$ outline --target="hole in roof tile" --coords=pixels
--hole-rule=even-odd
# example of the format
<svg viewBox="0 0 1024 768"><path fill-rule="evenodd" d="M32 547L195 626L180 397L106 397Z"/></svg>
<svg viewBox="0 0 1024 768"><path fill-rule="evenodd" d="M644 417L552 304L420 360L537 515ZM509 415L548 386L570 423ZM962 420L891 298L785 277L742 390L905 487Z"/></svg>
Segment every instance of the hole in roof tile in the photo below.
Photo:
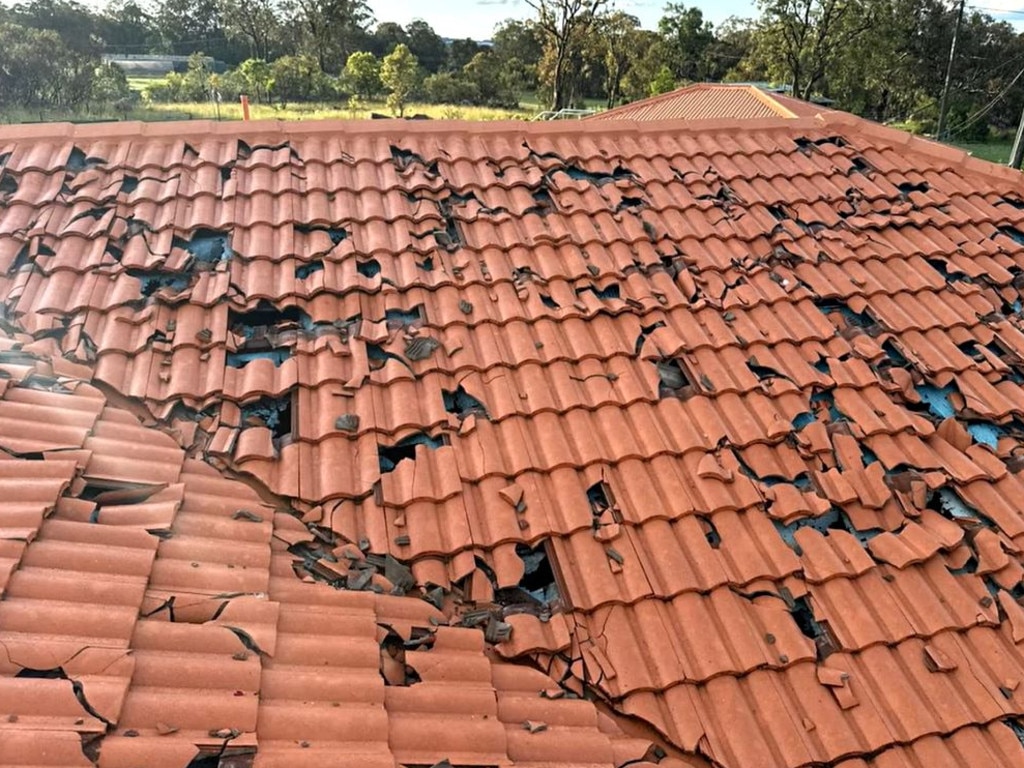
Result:
<svg viewBox="0 0 1024 768"><path fill-rule="evenodd" d="M620 288L618 284L614 283L610 283L604 288L598 288L597 286L591 285L576 289L576 295L579 296L588 291L592 293L598 298L606 301L620 298Z"/></svg>
<svg viewBox="0 0 1024 768"><path fill-rule="evenodd" d="M530 598L543 605L549 605L559 599L559 593L552 565L549 559L545 541L541 541L534 548L524 543L517 543L515 549L517 556L524 562L524 574L518 585L519 589L526 593Z"/></svg>
<svg viewBox="0 0 1024 768"><path fill-rule="evenodd" d="M0 173L0 195L7 196L15 194L18 189L18 180L10 173L5 171L5 172Z"/></svg>
<svg viewBox="0 0 1024 768"><path fill-rule="evenodd" d="M426 433L421 432L406 437L389 446L378 444L379 469L381 473L387 473L393 471L402 460L414 460L416 455L416 446L423 445L431 450L435 450L447 444L447 439L445 435L433 437Z"/></svg>
<svg viewBox="0 0 1024 768"><path fill-rule="evenodd" d="M552 309L556 309L560 308L560 304L555 301L550 295L542 293L538 293L540 298L545 307Z"/></svg>
<svg viewBox="0 0 1024 768"><path fill-rule="evenodd" d="M271 330L281 330L289 328L297 328L307 331L313 330L314 324L309 314L299 307L294 305L279 307L266 300L260 300L255 309L242 312L229 308L228 319L228 327L231 331L248 339L256 338Z"/></svg>
<svg viewBox="0 0 1024 768"><path fill-rule="evenodd" d="M320 259L316 259L309 262L297 264L295 268L295 279L302 280L308 279L311 275L324 270L324 262Z"/></svg>
<svg viewBox="0 0 1024 768"><path fill-rule="evenodd" d="M219 262L228 260L233 255L229 245L229 233L222 231L203 228L198 228L192 232L190 237L186 238L175 236L172 242L173 247L182 248L188 252L196 266L202 268L208 268Z"/></svg>
<svg viewBox="0 0 1024 768"><path fill-rule="evenodd" d="M356 265L356 269L359 274L368 278L372 278L380 274L381 270L380 263L375 259L370 259L365 261L358 261Z"/></svg>
<svg viewBox="0 0 1024 768"><path fill-rule="evenodd" d="M876 168L871 163L861 156L856 155L850 158L851 164L851 168L850 173L860 173L864 175L869 175L876 172Z"/></svg>
<svg viewBox="0 0 1024 768"><path fill-rule="evenodd" d="M929 192L931 189L930 185L926 182L914 183L908 181L898 184L897 187L901 197L905 200L909 200L910 194L914 192L925 193Z"/></svg>
<svg viewBox="0 0 1024 768"><path fill-rule="evenodd" d="M1006 432L1001 426L990 422L976 421L967 422L966 428L968 432L977 443L985 445L995 450L998 446L998 440Z"/></svg>
<svg viewBox="0 0 1024 768"><path fill-rule="evenodd" d="M72 149L64 168L70 173L75 174L85 170L106 163L103 159L95 157L89 157L79 147L75 146Z"/></svg>
<svg viewBox="0 0 1024 768"><path fill-rule="evenodd" d="M794 143L802 153L809 155L819 147L829 144L842 148L847 146L848 144L844 138L840 136L831 136L814 140L806 137L798 137L794 139Z"/></svg>
<svg viewBox="0 0 1024 768"><path fill-rule="evenodd" d="M637 338L634 348L634 355L639 356L646 341L647 337L659 328L666 327L666 323L663 321L656 321L655 323L645 326L641 326L641 331Z"/></svg>
<svg viewBox="0 0 1024 768"><path fill-rule="evenodd" d="M523 210L523 215L531 214L535 214L543 217L557 210L553 199L550 193L547 189L542 187L532 193L533 200L535 201L535 205L529 207Z"/></svg>
<svg viewBox="0 0 1024 768"><path fill-rule="evenodd" d="M293 435L293 409L294 397L290 390L287 394L277 397L265 396L249 403L240 404L242 426L262 426L270 429L275 440L290 439Z"/></svg>
<svg viewBox="0 0 1024 768"><path fill-rule="evenodd" d="M956 491L949 487L943 487L930 492L926 505L928 509L938 512L948 519L956 521L964 521L981 523L991 528L995 527L993 521L973 506L964 501Z"/></svg>
<svg viewBox="0 0 1024 768"><path fill-rule="evenodd" d="M128 195L136 191L140 183L138 177L127 174L123 177L120 189L120 193Z"/></svg>
<svg viewBox="0 0 1024 768"><path fill-rule="evenodd" d="M897 344L893 339L889 339L882 344L882 348L891 364L903 368L908 368L910 365L908 358L902 353Z"/></svg>
<svg viewBox="0 0 1024 768"><path fill-rule="evenodd" d="M809 411L805 411L798 414L794 417L791 423L794 430L798 432L816 421L815 415Z"/></svg>
<svg viewBox="0 0 1024 768"><path fill-rule="evenodd" d="M1024 199L1016 195L1002 195L996 205L1005 204L1019 210L1024 210Z"/></svg>
<svg viewBox="0 0 1024 768"><path fill-rule="evenodd" d="M1022 746L1024 746L1024 727L1018 719L1014 718L1008 718L1002 721L1014 734Z"/></svg>
<svg viewBox="0 0 1024 768"><path fill-rule="evenodd" d="M790 380L788 376L774 368L759 363L756 357L751 357L746 362L748 369L757 377L759 381L768 381L776 378Z"/></svg>
<svg viewBox="0 0 1024 768"><path fill-rule="evenodd" d="M421 324L425 321L425 317L423 305L419 304L408 310L397 308L386 310L385 315L385 320L389 330L394 330L400 328L407 328L417 324Z"/></svg>
<svg viewBox="0 0 1024 768"><path fill-rule="evenodd" d="M706 541L712 549L719 549L721 545L722 541L721 537L717 528L709 517L704 515L697 515L697 520L701 525Z"/></svg>
<svg viewBox="0 0 1024 768"><path fill-rule="evenodd" d="M417 164L423 167L428 175L436 177L440 175L437 162L435 161L428 164L424 158L418 154L410 150L399 147L395 145L390 145L390 150L392 161L396 168L401 172L405 171L412 166Z"/></svg>
<svg viewBox="0 0 1024 768"><path fill-rule="evenodd" d="M149 297L161 289L167 288L175 293L179 293L187 289L191 284L192 276L187 273L177 272L166 272L159 270L144 270L129 268L126 271L128 275L140 281L140 291L143 296Z"/></svg>
<svg viewBox="0 0 1024 768"><path fill-rule="evenodd" d="M567 174L573 181L585 181L598 186L608 183L623 180L636 180L636 174L626 167L620 164L615 166L610 172L593 172L574 164L567 163L561 168L557 168L550 172L552 176L556 173L561 172Z"/></svg>
<svg viewBox="0 0 1024 768"><path fill-rule="evenodd" d="M111 209L107 207L97 206L98 207L93 207L74 216L69 220L69 224L83 219L90 218L97 221L107 214Z"/></svg>
<svg viewBox="0 0 1024 768"><path fill-rule="evenodd" d="M386 686L408 686L421 682L421 677L412 666L407 663L406 641L395 631L389 627L385 636L380 644L380 672Z"/></svg>
<svg viewBox="0 0 1024 768"><path fill-rule="evenodd" d="M684 396L688 388L693 388L693 382L684 370L680 362L675 359L664 358L654 362L659 376L659 397L663 398Z"/></svg>
<svg viewBox="0 0 1024 768"><path fill-rule="evenodd" d="M226 355L225 362L228 367L242 369L250 362L263 359L270 360L275 367L279 367L292 356L291 348L272 348L260 350L250 350L231 352Z"/></svg>
<svg viewBox="0 0 1024 768"><path fill-rule="evenodd" d="M848 326L858 327L866 329L876 327L877 323L870 315L867 310L863 312L856 312L849 307L845 301L835 298L829 299L815 298L814 303L824 314L828 315L838 313Z"/></svg>
<svg viewBox="0 0 1024 768"><path fill-rule="evenodd" d="M371 370L377 370L385 366L388 360L394 360L400 363L411 371L413 370L406 361L401 356L384 349L381 345L367 343L367 354Z"/></svg>
<svg viewBox="0 0 1024 768"><path fill-rule="evenodd" d="M294 230L298 233L307 235L318 232L327 234L332 244L337 245L346 239L350 236L350 232L342 227L330 227L322 225L302 224L294 224Z"/></svg>
<svg viewBox="0 0 1024 768"><path fill-rule="evenodd" d="M948 283L957 282L972 282L971 278L961 270L956 269L951 272L949 263L946 259L938 258L926 258L926 260Z"/></svg>
<svg viewBox="0 0 1024 768"><path fill-rule="evenodd" d="M587 501L590 505L590 512L595 517L601 517L606 512L611 509L613 504L612 499L611 489L604 480L600 480L587 488Z"/></svg>
<svg viewBox="0 0 1024 768"><path fill-rule="evenodd" d="M960 391L954 382L941 388L926 383L915 386L915 390L918 394L930 413L937 418L942 419L953 417L956 412L951 400L951 395Z"/></svg>
<svg viewBox="0 0 1024 768"><path fill-rule="evenodd" d="M790 612L801 633L815 643L816 653L818 661L822 661L839 649L838 643L832 634L826 622L817 620L808 595L794 599Z"/></svg>
<svg viewBox="0 0 1024 768"><path fill-rule="evenodd" d="M442 397L445 409L449 413L457 416L461 420L473 414L487 420L488 416L486 408L482 402L467 392L460 383L455 390L442 390Z"/></svg>
<svg viewBox="0 0 1024 768"><path fill-rule="evenodd" d="M622 196L620 201L615 210L619 212L626 210L635 210L646 207L646 201L639 197L629 196Z"/></svg>
<svg viewBox="0 0 1024 768"><path fill-rule="evenodd" d="M433 257L428 256L423 258L423 260L415 262L417 268L427 272L432 272L435 268Z"/></svg>
<svg viewBox="0 0 1024 768"><path fill-rule="evenodd" d="M1024 245L1024 232L1013 226L1006 225L998 228L999 232L1007 237L1011 238L1017 245Z"/></svg>

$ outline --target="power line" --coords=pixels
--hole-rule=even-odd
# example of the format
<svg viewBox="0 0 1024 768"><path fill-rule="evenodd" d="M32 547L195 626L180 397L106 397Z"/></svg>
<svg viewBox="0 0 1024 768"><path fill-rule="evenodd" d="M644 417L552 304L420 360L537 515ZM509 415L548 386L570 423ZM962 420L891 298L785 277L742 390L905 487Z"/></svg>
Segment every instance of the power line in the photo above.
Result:
<svg viewBox="0 0 1024 768"><path fill-rule="evenodd" d="M949 132L953 134L959 134L990 112L1007 94L1010 90L1024 74L1024 69L1023 67L1004 89L999 93L986 105L967 118L961 123L949 129Z"/></svg>

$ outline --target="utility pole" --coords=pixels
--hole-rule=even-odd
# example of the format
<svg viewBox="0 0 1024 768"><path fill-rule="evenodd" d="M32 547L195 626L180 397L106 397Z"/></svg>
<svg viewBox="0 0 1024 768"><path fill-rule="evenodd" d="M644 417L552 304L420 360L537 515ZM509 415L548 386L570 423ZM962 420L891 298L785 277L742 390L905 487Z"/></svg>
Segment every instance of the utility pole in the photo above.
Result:
<svg viewBox="0 0 1024 768"><path fill-rule="evenodd" d="M1022 160L1024 160L1024 112L1022 114L1011 153L1011 158L1009 163L1009 167L1020 170Z"/></svg>
<svg viewBox="0 0 1024 768"><path fill-rule="evenodd" d="M940 103L938 123L936 133L936 139L942 141L945 136L948 102L959 34L961 28L965 5L965 0L960 0L958 12L953 34L947 68Z"/></svg>

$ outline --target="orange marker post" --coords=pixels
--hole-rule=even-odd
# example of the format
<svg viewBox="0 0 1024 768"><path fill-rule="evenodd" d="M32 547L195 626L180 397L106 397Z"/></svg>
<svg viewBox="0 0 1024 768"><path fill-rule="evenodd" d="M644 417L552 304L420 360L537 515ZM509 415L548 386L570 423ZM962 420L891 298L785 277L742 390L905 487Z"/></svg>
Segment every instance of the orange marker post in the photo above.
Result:
<svg viewBox="0 0 1024 768"><path fill-rule="evenodd" d="M240 97L243 119L245 121L250 121L250 116L249 101L247 95L242 94Z"/></svg>

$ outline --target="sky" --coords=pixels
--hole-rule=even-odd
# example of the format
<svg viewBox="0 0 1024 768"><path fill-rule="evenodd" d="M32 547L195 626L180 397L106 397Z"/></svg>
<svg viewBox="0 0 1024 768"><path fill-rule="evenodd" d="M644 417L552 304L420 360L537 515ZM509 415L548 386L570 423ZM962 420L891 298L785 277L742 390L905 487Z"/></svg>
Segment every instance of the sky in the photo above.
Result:
<svg viewBox="0 0 1024 768"><path fill-rule="evenodd" d="M368 0L378 21L394 21L404 25L416 18L425 19L441 37L458 38L470 37L479 40L489 39L496 24L508 18L529 18L535 13L523 0ZM716 25L732 15L742 18L757 16L753 0L692 0L686 5L696 5L702 9L705 18ZM1024 26L1024 0L977 0L970 6L1012 23L1020 30ZM633 14L639 18L643 27L653 29L661 16L666 0L616 0L615 7ZM956 0L946 0L952 4Z"/></svg>

